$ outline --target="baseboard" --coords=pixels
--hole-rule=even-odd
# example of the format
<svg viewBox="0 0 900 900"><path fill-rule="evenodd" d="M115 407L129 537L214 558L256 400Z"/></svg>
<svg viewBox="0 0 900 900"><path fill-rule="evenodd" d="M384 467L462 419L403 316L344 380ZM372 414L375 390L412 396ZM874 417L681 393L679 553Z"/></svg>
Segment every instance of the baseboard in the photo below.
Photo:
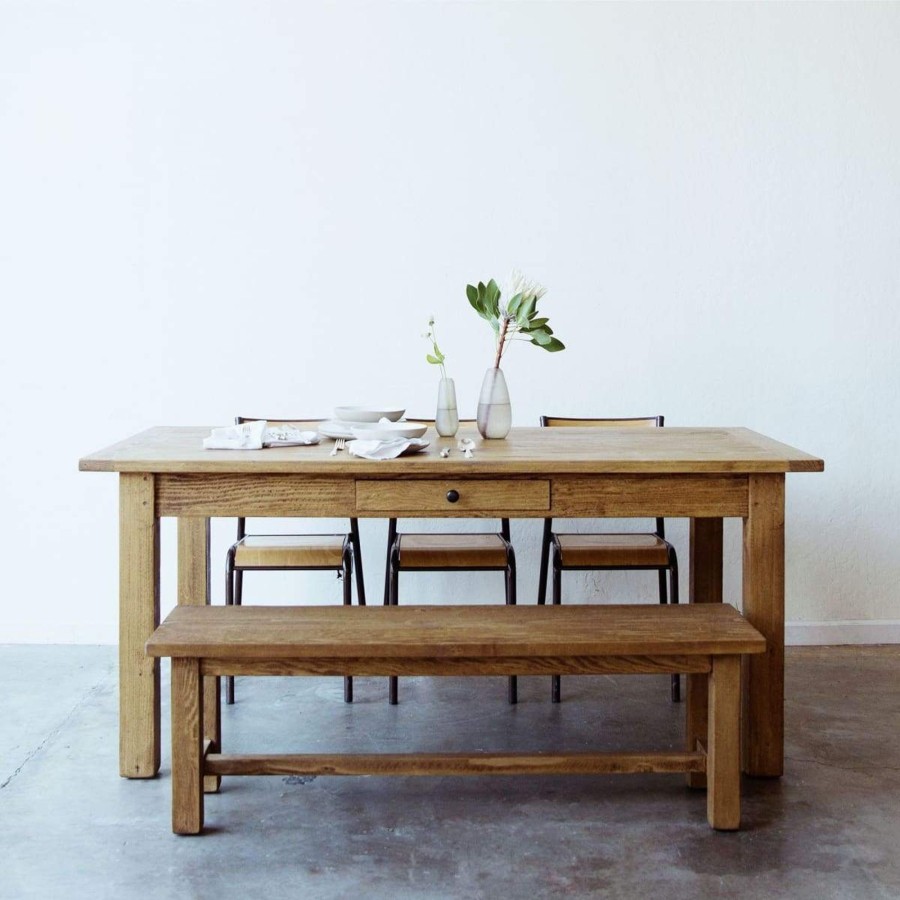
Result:
<svg viewBox="0 0 900 900"><path fill-rule="evenodd" d="M839 620L826 622L787 622L785 631L786 645L791 646L813 646L895 644L900 643L900 620Z"/></svg>

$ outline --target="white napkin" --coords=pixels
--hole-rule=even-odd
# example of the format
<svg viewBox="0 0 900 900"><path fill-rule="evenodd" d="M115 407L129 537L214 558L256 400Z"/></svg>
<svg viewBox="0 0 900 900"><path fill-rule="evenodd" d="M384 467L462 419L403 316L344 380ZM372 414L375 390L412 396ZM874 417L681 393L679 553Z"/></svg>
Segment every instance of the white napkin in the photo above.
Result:
<svg viewBox="0 0 900 900"><path fill-rule="evenodd" d="M269 426L265 431L263 438L264 446L281 446L310 445L319 443L320 438L317 431L303 430L291 425Z"/></svg>
<svg viewBox="0 0 900 900"><path fill-rule="evenodd" d="M267 423L264 419L241 424L212 429L211 435L203 440L203 449L221 449L254 450L262 449Z"/></svg>
<svg viewBox="0 0 900 900"><path fill-rule="evenodd" d="M319 441L318 431L303 431L293 426L283 425L268 427L265 419L236 425L213 429L210 436L203 441L204 449L224 449L257 450L267 446L316 445Z"/></svg>
<svg viewBox="0 0 900 900"><path fill-rule="evenodd" d="M386 460L395 458L402 454L405 450L412 446L420 443L419 439L402 439L389 441L356 439L347 443L346 447L350 454L373 460Z"/></svg>

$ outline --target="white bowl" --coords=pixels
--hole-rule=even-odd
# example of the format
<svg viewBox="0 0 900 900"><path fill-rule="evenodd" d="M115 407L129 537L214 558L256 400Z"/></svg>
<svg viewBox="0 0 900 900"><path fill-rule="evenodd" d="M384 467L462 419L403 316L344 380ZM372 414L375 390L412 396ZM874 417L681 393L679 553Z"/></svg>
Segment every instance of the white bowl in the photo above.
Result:
<svg viewBox="0 0 900 900"><path fill-rule="evenodd" d="M334 408L334 414L337 419L356 423L367 422L378 423L382 418L386 418L393 422L399 420L405 412L405 408L382 408L371 406L342 406Z"/></svg>
<svg viewBox="0 0 900 900"><path fill-rule="evenodd" d="M362 426L355 426L350 429L355 437L364 440L375 440L386 441L418 438L424 435L428 426L420 423L393 422Z"/></svg>

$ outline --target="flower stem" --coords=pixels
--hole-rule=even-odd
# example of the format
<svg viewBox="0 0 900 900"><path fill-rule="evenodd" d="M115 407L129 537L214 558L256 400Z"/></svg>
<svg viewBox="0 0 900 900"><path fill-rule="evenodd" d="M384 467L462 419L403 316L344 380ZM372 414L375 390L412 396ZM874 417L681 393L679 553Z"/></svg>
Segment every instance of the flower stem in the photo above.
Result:
<svg viewBox="0 0 900 900"><path fill-rule="evenodd" d="M509 320L507 317L503 317L498 337L497 349L494 362L494 368L499 368L501 358L506 340L507 332L509 324Z"/></svg>

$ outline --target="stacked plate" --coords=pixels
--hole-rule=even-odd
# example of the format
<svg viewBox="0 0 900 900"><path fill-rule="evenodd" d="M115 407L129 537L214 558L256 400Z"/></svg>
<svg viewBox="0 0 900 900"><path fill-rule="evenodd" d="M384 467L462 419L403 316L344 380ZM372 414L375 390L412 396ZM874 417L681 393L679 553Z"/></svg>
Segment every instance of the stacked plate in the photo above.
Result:
<svg viewBox="0 0 900 900"><path fill-rule="evenodd" d="M356 438L387 441L417 438L421 437L427 429L426 425L400 421L405 411L405 408L370 406L339 406L334 408L334 419L319 424L319 432L326 437L351 439Z"/></svg>

